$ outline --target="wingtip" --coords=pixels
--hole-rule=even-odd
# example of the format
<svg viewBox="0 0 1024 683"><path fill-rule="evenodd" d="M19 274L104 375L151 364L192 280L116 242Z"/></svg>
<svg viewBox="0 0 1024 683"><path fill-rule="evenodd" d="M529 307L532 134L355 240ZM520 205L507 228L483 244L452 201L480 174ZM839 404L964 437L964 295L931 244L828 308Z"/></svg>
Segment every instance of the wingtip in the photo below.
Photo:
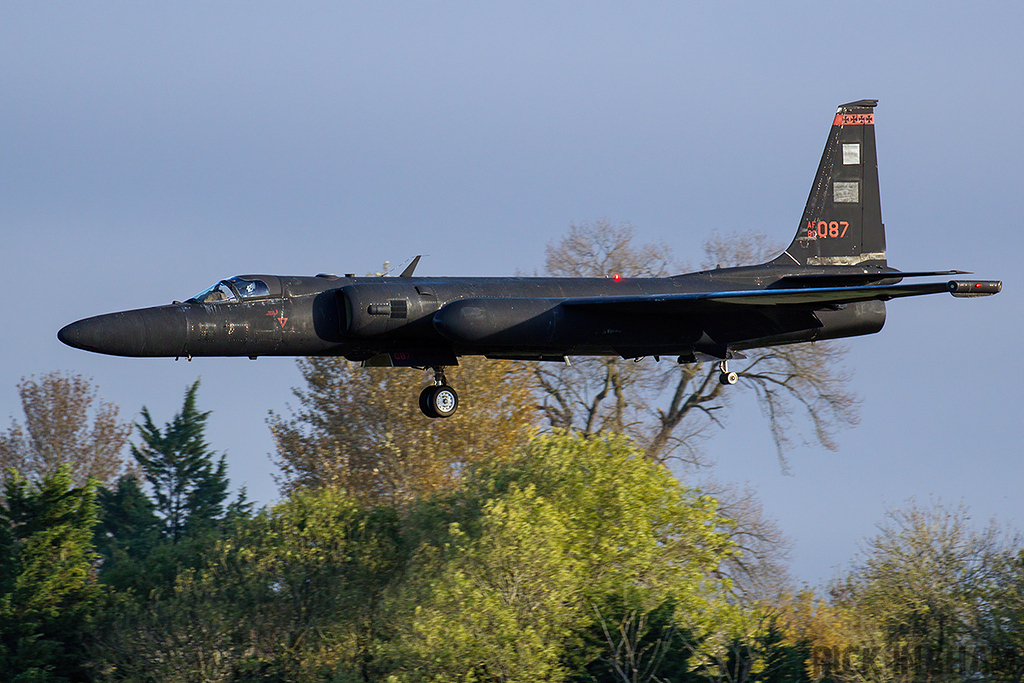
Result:
<svg viewBox="0 0 1024 683"><path fill-rule="evenodd" d="M948 291L955 297L962 298L987 296L996 294L1001 291L1002 282L990 280L969 281L959 280L952 280L948 282Z"/></svg>

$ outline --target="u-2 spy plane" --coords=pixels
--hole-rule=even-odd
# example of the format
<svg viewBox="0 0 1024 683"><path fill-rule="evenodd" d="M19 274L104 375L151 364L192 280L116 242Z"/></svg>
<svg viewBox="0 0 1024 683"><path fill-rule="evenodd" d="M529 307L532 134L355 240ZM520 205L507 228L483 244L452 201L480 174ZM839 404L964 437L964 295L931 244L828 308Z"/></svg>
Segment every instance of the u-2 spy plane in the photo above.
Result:
<svg viewBox="0 0 1024 683"><path fill-rule="evenodd" d="M570 355L618 356L624 358L676 356L679 363L718 362L722 384L736 384L737 374L728 370L728 361L753 348L871 334L882 329L889 299L945 292L959 298L998 294L1001 281L953 279L936 282L903 282L915 278L964 275L965 271L900 272L887 265L878 180L874 127L875 99L839 105L795 238L782 254L761 265L721 268L663 278L414 277L419 256L396 278L319 275L310 278L247 274L223 280L184 302L92 317L65 326L57 335L67 345L99 353L140 357L337 355L372 366L433 368L435 380L420 393L420 408L429 418L450 417L458 407L458 395L446 380L445 367L457 365L459 356L477 355L497 359L567 362Z"/></svg>

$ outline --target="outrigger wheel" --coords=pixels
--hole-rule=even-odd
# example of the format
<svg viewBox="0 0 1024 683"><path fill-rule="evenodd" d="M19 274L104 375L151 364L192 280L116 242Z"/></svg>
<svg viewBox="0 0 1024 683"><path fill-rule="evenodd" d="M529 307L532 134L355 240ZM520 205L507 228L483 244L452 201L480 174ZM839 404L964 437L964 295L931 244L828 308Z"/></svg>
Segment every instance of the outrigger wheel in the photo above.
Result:
<svg viewBox="0 0 1024 683"><path fill-rule="evenodd" d="M428 418L448 418L456 412L458 405L458 396L455 390L447 384L443 367L434 367L435 375L434 384L424 388L419 397L419 403L421 410Z"/></svg>
<svg viewBox="0 0 1024 683"><path fill-rule="evenodd" d="M719 379L722 385L735 385L738 380L738 376L736 372L730 372L728 369L728 360L723 360L719 362L719 368L721 372Z"/></svg>

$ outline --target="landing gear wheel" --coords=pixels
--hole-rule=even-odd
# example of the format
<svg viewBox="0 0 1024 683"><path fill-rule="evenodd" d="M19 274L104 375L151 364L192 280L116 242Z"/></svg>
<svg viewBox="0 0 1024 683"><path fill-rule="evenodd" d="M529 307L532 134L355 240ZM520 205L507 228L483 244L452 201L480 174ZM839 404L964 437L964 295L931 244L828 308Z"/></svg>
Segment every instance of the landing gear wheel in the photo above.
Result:
<svg viewBox="0 0 1024 683"><path fill-rule="evenodd" d="M456 412L458 405L458 396L454 389L446 385L436 386L430 398L431 409L435 412L437 417L444 418L450 417Z"/></svg>
<svg viewBox="0 0 1024 683"><path fill-rule="evenodd" d="M431 400L433 392L438 387L431 385L424 388L419 397L419 406L424 415L430 418L437 418L440 416L434 412L431 406Z"/></svg>
<svg viewBox="0 0 1024 683"><path fill-rule="evenodd" d="M456 412L458 405L458 396L454 389L446 385L432 385L425 388L420 394L419 401L421 410L428 418L448 418Z"/></svg>
<svg viewBox="0 0 1024 683"><path fill-rule="evenodd" d="M728 386L734 385L738 382L738 377L737 373L729 371L728 366L728 359L724 359L718 362L720 373L720 384Z"/></svg>

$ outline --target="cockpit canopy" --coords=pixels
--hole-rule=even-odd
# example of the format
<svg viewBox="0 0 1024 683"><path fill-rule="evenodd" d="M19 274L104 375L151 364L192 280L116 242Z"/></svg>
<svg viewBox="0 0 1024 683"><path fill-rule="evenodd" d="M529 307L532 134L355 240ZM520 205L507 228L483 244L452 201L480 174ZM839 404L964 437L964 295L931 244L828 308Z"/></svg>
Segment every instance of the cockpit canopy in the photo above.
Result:
<svg viewBox="0 0 1024 683"><path fill-rule="evenodd" d="M216 304L237 302L241 300L260 299L280 294L281 287L278 278L271 276L237 276L221 281L206 289L188 300L190 302L204 304Z"/></svg>

